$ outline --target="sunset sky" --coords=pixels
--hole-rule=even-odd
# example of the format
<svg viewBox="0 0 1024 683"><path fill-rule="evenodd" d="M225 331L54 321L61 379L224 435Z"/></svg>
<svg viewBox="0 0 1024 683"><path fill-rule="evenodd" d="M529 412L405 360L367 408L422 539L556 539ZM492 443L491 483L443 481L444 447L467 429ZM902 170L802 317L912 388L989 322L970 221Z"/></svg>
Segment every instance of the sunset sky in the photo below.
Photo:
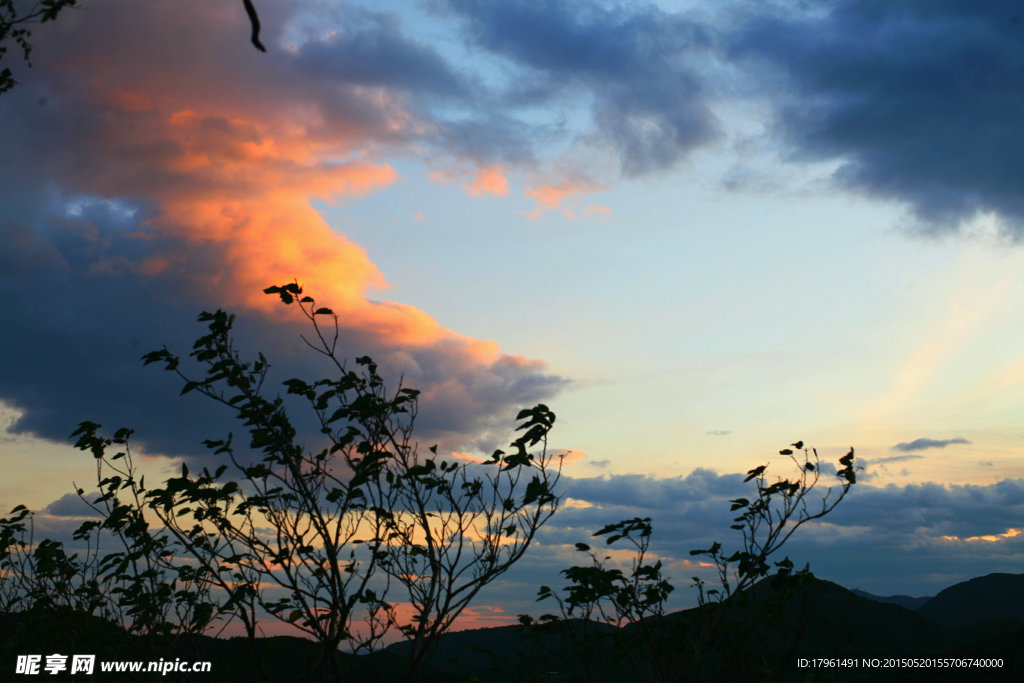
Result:
<svg viewBox="0 0 1024 683"><path fill-rule="evenodd" d="M608 522L641 515L655 518L656 548L676 586L674 606L693 604L691 550L717 538L730 548L728 499L743 494L742 473L759 464L786 465L778 450L801 438L831 462L855 447L862 480L833 516L796 536L785 552L823 578L878 594L928 595L960 579L1024 568L1024 21L1016 3L859 0L828 2L445 0L370 2L258 2L267 54L254 51L241 2L94 0L34 29L31 69L11 50L5 60L20 84L0 97L0 467L0 514L21 503L40 511L36 527L65 538L77 524L71 482L88 483L94 467L66 438L82 420L133 427L148 471L169 474L183 458L204 463L202 441L241 427L139 357L165 344L184 356L203 329L194 319L204 308L235 311L243 353L264 352L278 370L275 380L323 371L299 339L301 320L261 288L295 280L341 316L345 354L374 356L387 374L423 391L418 436L446 452L485 453L508 443L517 409L544 401L558 415L550 446L574 451L562 483L570 504L553 519L516 571L485 593L470 625L499 622L531 610L539 584L561 585L558 570L580 559L571 547Z"/></svg>

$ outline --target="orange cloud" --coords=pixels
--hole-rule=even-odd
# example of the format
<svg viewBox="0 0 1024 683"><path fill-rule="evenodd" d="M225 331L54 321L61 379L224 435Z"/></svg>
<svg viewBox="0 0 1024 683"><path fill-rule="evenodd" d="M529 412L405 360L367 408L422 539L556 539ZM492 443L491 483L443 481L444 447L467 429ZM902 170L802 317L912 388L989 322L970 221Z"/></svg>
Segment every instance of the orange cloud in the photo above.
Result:
<svg viewBox="0 0 1024 683"><path fill-rule="evenodd" d="M548 374L543 363L503 356L495 342L470 338L445 328L434 317L410 305L378 300L389 284L370 255L311 206L314 200L338 205L393 186L400 177L383 155L417 145L425 125L397 88L363 85L311 67L286 50L259 56L245 42L224 40L225 35L245 35L245 16L234 7L197 0L163 3L110 0L55 24L40 45L33 78L11 122L11 139L27 140L16 164L34 186L51 188L64 207L41 203L33 223L75 232L73 264L55 249L47 267L70 269L72 277L52 285L92 306L91 285L127 290L146 303L144 314L162 322L164 305L175 313L219 307L300 327L296 313L261 292L269 285L299 281L320 305L331 307L340 316L342 352L399 361L382 367L420 390L420 435L449 449L466 450L466 444L496 438L519 406L552 395L566 380ZM482 193L508 192L503 167L475 167L469 186ZM152 442L170 454L186 454L191 447L176 430L158 431ZM263 349L292 355L294 336L268 334ZM153 419L127 398L117 405L141 424ZM130 386L135 375L110 372L110 385ZM50 239L42 228L22 252ZM127 310L111 312L110 318L131 317ZM181 35L189 35L188 50L181 50ZM48 376L55 394L67 394Z"/></svg>
<svg viewBox="0 0 1024 683"><path fill-rule="evenodd" d="M1023 532L1015 528L1009 528L1006 532L1000 533L969 537L960 537L952 535L948 535L941 537L945 540L957 542L962 542L973 543L978 541L993 543L1018 536Z"/></svg>
<svg viewBox="0 0 1024 683"><path fill-rule="evenodd" d="M517 617L507 614L501 606L495 605L474 605L466 608L453 624L451 630L456 631L485 628L509 625L519 622Z"/></svg>
<svg viewBox="0 0 1024 683"><path fill-rule="evenodd" d="M450 454L456 459L468 462L480 463L484 463L488 461L488 459L483 457L475 456L469 453L459 452L454 451Z"/></svg>
<svg viewBox="0 0 1024 683"><path fill-rule="evenodd" d="M470 197L481 197L487 194L504 197L508 195L508 179L502 164L494 164L486 167L479 168L472 175L472 179L462 184L462 188ZM436 169L430 172L428 177L435 182L442 184L454 182L470 173L464 165L460 164L456 168L442 169Z"/></svg>
<svg viewBox="0 0 1024 683"><path fill-rule="evenodd" d="M580 195L596 192L602 190L603 186L586 178L572 178L566 177L556 182L525 188L522 193L527 197L534 200L536 204L526 218L534 221L544 213L561 208L564 202ZM568 218L573 220L576 216L571 205L561 212Z"/></svg>
<svg viewBox="0 0 1024 683"><path fill-rule="evenodd" d="M309 204L311 197L334 201L388 188L399 177L391 165L371 162L350 151L352 140L309 136L309 129L291 118L232 111L213 102L168 103L135 90L130 98L119 88L100 96L106 106L126 123L118 139L104 142L114 163L91 179L98 194L118 194L130 189L155 201L157 213L148 220L143 238L170 237L183 242L184 248L150 257L129 270L152 276L173 274L192 278L201 289L215 290L222 306L255 308L269 315L286 315L277 302L261 293L265 286L297 280L321 302L333 308L347 326L372 334L391 344L409 346L455 344L451 352L467 354L476 362L489 363L499 358L496 344L459 335L442 327L433 317L409 305L369 300L368 291L388 288L386 279L362 248L334 231ZM203 274L191 266L195 253L188 245L215 250L220 263L215 275ZM496 167L481 170L475 184L482 191L499 192L504 178ZM154 148L162 151L140 160L131 157L138 148Z"/></svg>
<svg viewBox="0 0 1024 683"><path fill-rule="evenodd" d="M573 465L583 461L586 457L586 452L578 450L567 449L565 450L557 451L553 453L554 457L559 458L563 466Z"/></svg>
<svg viewBox="0 0 1024 683"><path fill-rule="evenodd" d="M480 197L487 193L503 197L508 195L508 181L501 165L494 165L480 169L471 183L464 184L463 188L469 196Z"/></svg>
<svg viewBox="0 0 1024 683"><path fill-rule="evenodd" d="M587 455L582 451L576 450L556 450L549 453L551 457L556 464L552 466L556 466L559 459L562 467L582 462ZM490 457L476 456L469 453L452 451L451 455L456 459L468 462L481 463L490 462ZM583 501L578 501L574 499L567 499L565 507L592 507L592 505Z"/></svg>
<svg viewBox="0 0 1024 683"><path fill-rule="evenodd" d="M518 618L506 613L502 607L497 605L474 605L466 608L455 620L449 630L454 631L468 630L510 625L518 622ZM399 623L411 623L416 613L411 603L403 601L392 601L393 614ZM357 632L365 632L367 625L366 620L357 620L353 622L353 630ZM393 630L382 642L388 644L401 640L400 634Z"/></svg>

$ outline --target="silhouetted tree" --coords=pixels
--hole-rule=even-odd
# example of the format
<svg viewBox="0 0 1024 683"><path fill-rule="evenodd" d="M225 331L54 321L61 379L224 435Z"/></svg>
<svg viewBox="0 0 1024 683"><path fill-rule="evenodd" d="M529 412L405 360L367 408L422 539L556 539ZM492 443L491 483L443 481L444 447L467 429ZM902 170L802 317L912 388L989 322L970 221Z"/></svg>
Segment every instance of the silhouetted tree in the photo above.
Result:
<svg viewBox="0 0 1024 683"><path fill-rule="evenodd" d="M499 450L482 463L441 459L433 446L425 456L412 437L419 392L400 386L390 393L371 358L360 357L351 369L338 354L339 320L329 308L320 307L295 283L264 290L299 308L312 325L314 336L304 341L327 361L333 376L310 383L294 378L283 383L288 393L309 406L319 426L320 448L303 444L280 395L267 395L264 386L270 364L264 356L244 362L236 351L231 334L233 317L221 310L199 316L209 330L195 342L190 356L205 373L193 379L182 367L182 360L166 348L144 355L145 363L161 363L184 381L182 393L196 391L234 411L249 435L247 447L236 444L231 436L205 444L228 463L194 473L183 463L181 474L150 490L130 466L129 430L121 430L111 439L98 435L99 425L84 421L76 432L78 446L97 458L102 521L88 522L79 533L109 528L125 541L126 552L101 563L136 587L129 607L152 605L159 612L152 617L162 624L179 582L192 589L174 603L201 628L215 618L239 618L254 640L260 615L266 613L309 634L321 647L319 677L338 679L337 649L345 641L354 650L371 650L388 629L397 628L412 642L407 677L417 678L438 639L484 587L520 560L539 528L557 510L561 458L546 452L547 435L556 417L544 404L518 412L520 432L509 453ZM215 607L204 597L219 589L223 601ZM146 514L154 514L161 527L152 531ZM402 602L411 605L412 619L403 618ZM107 449L115 445L123 450L109 458ZM191 561L173 564L182 555Z"/></svg>
<svg viewBox="0 0 1024 683"><path fill-rule="evenodd" d="M747 646L730 649L724 641L738 626L735 613L725 610L745 601L748 589L772 572L771 559L803 524L829 514L843 499L856 481L853 449L839 460L837 493L831 486L817 502L811 502L820 477L820 463L816 450L806 449L800 440L779 453L790 458L797 470L797 476L768 483L765 464L749 471L743 483L754 482L756 497L731 499L731 511L742 511L730 527L742 534L742 549L729 554L723 552L721 543L715 542L710 548L691 551L691 555L710 557L718 574L718 587L707 588L704 579L692 577L698 591L699 617L688 622L665 620L664 603L674 588L662 572L662 561L650 559L649 543L653 532L651 518L635 518L607 525L592 535L604 537L608 545L627 542L633 551L628 572L611 565L610 558L579 542L575 549L588 555L590 563L565 569L560 573L570 582L561 593L547 586L540 587L538 600L555 600L562 620L583 623L575 647L590 680L607 680L607 667L625 657L634 675L645 681L674 681L701 676L701 653L712 643L717 651L730 651L732 659L756 655ZM774 564L777 579L810 576L809 567L794 572L794 563L787 557ZM525 616L522 621L531 626L535 621ZM598 623L613 628L598 630Z"/></svg>
<svg viewBox="0 0 1024 683"><path fill-rule="evenodd" d="M102 494L90 502L81 488L78 493L101 519L85 521L74 533L74 538L85 547L69 554L61 541L46 539L36 542L32 514L24 505L15 507L10 518L0 518L0 613L32 611L54 614L65 610L92 615L123 625L130 633L153 635L200 632L210 624L215 607L209 600L210 585L200 570L176 561L181 552L174 539L166 530L153 528L145 518L143 492L127 447L128 430L122 430L112 440L95 437L93 423L83 423L74 435L80 437L78 445L102 453L97 459L97 480ZM106 458L105 448L115 444L125 446L123 450Z"/></svg>
<svg viewBox="0 0 1024 683"><path fill-rule="evenodd" d="M719 578L719 587L705 590L703 581L694 576L701 605L710 600L722 602L743 591L770 572L769 558L775 554L803 524L826 516L841 502L856 481L853 449L839 459L836 476L839 481L839 493L834 495L831 486L820 500L812 504L809 497L820 479L820 462L816 449L805 448L801 440L778 452L792 460L798 473L795 478L779 479L769 484L765 475L768 465L762 465L747 472L744 483L755 481L756 497L752 500L743 497L731 501L730 511L742 511L730 527L742 534L743 548L726 556L719 541L706 549L692 550L690 554L706 556L714 562ZM787 557L776 564L780 573L787 576L793 572L793 564ZM793 449L802 454L799 458Z"/></svg>

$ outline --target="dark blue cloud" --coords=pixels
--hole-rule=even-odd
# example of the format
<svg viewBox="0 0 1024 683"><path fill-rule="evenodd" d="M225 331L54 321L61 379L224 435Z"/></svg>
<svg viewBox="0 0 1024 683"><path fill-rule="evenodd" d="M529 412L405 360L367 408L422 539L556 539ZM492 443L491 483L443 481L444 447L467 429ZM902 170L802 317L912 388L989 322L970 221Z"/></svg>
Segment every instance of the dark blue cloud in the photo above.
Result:
<svg viewBox="0 0 1024 683"><path fill-rule="evenodd" d="M56 517L90 517L99 516L97 512L79 496L75 493L68 493L47 505L44 511L46 514ZM86 499L90 502L96 499L101 494L97 493L86 494Z"/></svg>
<svg viewBox="0 0 1024 683"><path fill-rule="evenodd" d="M687 57L707 51L712 39L704 27L678 14L670 14L650 5L625 5L609 8L594 3L532 2L516 0L505 2L448 2L446 8L463 19L467 37L477 46L510 60L523 73L505 95L509 105L557 104L562 100L582 95L590 100L594 129L583 134L610 146L618 153L623 173L637 175L672 167L693 150L716 138L717 125L707 105L705 89Z"/></svg>
<svg viewBox="0 0 1024 683"><path fill-rule="evenodd" d="M333 35L303 44L299 49L294 64L300 71L323 77L331 82L395 88L410 92L450 96L469 97L473 86L432 48L410 39L403 34L398 18L394 15L344 7L341 27Z"/></svg>
<svg viewBox="0 0 1024 683"><path fill-rule="evenodd" d="M1024 179L1024 138L1020 134L1020 121L1024 119L1024 7L998 0L963 2L951 0L840 0L785 12L764 12L757 6L741 30L730 31L728 55L772 89L767 93L777 108L776 124L793 158L800 160L841 162L833 179L844 188L907 204L926 229L935 232L954 231L979 214L994 213L1004 232L1018 239L1024 234L1024 198L1019 191Z"/></svg>
<svg viewBox="0 0 1024 683"><path fill-rule="evenodd" d="M932 483L877 487L858 483L832 513L797 530L776 559L787 556L800 565L808 563L816 575L848 587L857 587L879 594L930 595L953 583L993 572L1018 572L1024 557L1024 533L1014 534L1024 516L1024 479L1007 479L988 485L944 485ZM742 546L741 534L729 528L736 513L729 510L731 498L751 496L755 487L741 473L723 474L700 468L685 477L664 478L636 475L611 475L595 478L564 477L560 487L565 495L592 506L562 508L538 533L536 544L507 578L487 591L484 601L499 599L502 604L520 603L517 609L530 610L529 602L540 584L563 585L558 570L587 559L569 549L581 541L600 549L608 546L592 533L607 524L634 517L652 517L654 528L650 552L664 561L666 573L677 588L671 602L673 609L695 603L696 596L687 588L694 573L713 581L709 568L695 567L690 551L720 541L727 553ZM65 538L73 527L65 516L83 514L81 502L71 493L53 502L39 519L39 528ZM824 493L822 489L808 501L812 511ZM769 468L770 479L790 472ZM820 484L825 487L835 479L823 475ZM626 548L621 542L610 547Z"/></svg>
<svg viewBox="0 0 1024 683"><path fill-rule="evenodd" d="M932 448L944 448L949 445L958 444L968 444L971 442L963 438L956 438L941 440L926 438L919 438L910 442L901 442L892 446L892 450L908 452L911 451L917 451Z"/></svg>
<svg viewBox="0 0 1024 683"><path fill-rule="evenodd" d="M1024 479L1006 479L990 485L944 485L932 483L878 487L861 483L852 487L848 495L826 518L804 525L780 552L800 564L808 563L817 575L849 587L876 587L875 593L931 594L957 581L997 571L1017 572L1024 557L1024 534L1011 535L1024 517ZM635 475L613 475L587 479L565 478L566 495L594 504L590 508L576 507L560 511L538 537L547 545L592 542L590 534L606 524L633 517L652 517L655 529L651 548L669 563L690 559L689 551L720 540L727 551L739 548L743 538L729 527L735 514L729 511L730 499L750 496L755 487L740 474L719 474L700 468L687 476L664 479ZM822 469L822 488L836 481ZM678 588L686 584L690 576L673 576ZM810 506L817 505L824 490L811 497ZM786 476L788 472L779 470L768 474Z"/></svg>
<svg viewBox="0 0 1024 683"><path fill-rule="evenodd" d="M199 311L219 308L217 291L204 291L198 283L215 281L223 261L218 247L131 239L117 225L124 216L96 211L90 217L41 219L38 229L25 222L0 220L0 241L8 246L3 256L13 267L0 270L0 295L5 296L5 334L0 336L0 399L24 412L12 431L64 441L82 419L99 422L111 431L124 425L136 429L136 440L153 452L175 455L203 455L202 440L242 431L230 410L194 393L180 397L181 381L155 366L142 366L141 355L165 345L186 359L195 339L207 330L195 320ZM417 370L405 376L405 385L424 390L431 397L421 402L416 434L429 443L439 441L458 448L478 447L484 452L507 443L517 409L546 400L567 381L545 371L543 364L502 356L492 364L479 365L442 346L406 350L357 329L342 329L339 345L343 355L370 355L381 361L381 373L395 387L404 368L388 359L409 358ZM311 381L329 375L332 368L302 344L299 334L308 332L297 314L295 320L273 322L256 315L240 315L236 322L236 337L242 359L251 359L262 350L275 366L267 382L268 394L284 393L281 382L293 376ZM141 244L150 249L187 250L191 255L190 272L154 277L132 271ZM309 407L293 401L291 415L299 427L316 434Z"/></svg>
<svg viewBox="0 0 1024 683"><path fill-rule="evenodd" d="M743 489L741 474L719 475L710 469L698 468L685 477L660 478L649 475L625 474L591 478L574 478L566 480L566 491L571 497L606 506L635 506L650 510L678 510L690 504L702 502L712 497L719 498L736 495Z"/></svg>

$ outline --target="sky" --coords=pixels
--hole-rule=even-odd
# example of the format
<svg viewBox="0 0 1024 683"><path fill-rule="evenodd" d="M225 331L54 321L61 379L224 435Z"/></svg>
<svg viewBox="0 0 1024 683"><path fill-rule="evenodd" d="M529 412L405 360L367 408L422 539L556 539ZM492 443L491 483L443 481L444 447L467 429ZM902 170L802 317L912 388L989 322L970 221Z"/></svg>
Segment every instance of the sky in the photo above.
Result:
<svg viewBox="0 0 1024 683"><path fill-rule="evenodd" d="M571 548L607 523L641 515L655 519L655 549L677 587L673 606L694 604L690 576L703 573L687 552L718 539L730 548L728 500L746 492L742 474L761 463L788 475L778 450L801 438L831 462L855 447L860 481L833 514L796 534L784 552L825 579L878 594L930 595L952 583L992 572L1019 572L1024 558L1024 250L1024 135L1024 12L1012 3L924 1L744 2L451 1L258 3L267 53L254 51L241 2L95 0L33 31L32 67L7 57L19 86L0 97L0 291L4 304L0 358L0 508L23 504L37 510L37 528L65 538L80 521L68 493L94 475L92 463L67 438L81 420L132 427L151 476L169 475L181 461L206 462L201 442L238 427L140 356L165 345L183 355L202 332L196 314L221 307L236 313L240 350L272 359L280 380L323 370L303 348L301 319L260 290L295 280L341 316L344 353L373 356L389 378L422 390L417 435L447 452L486 453L509 442L517 410L544 401L558 415L550 446L572 451L562 482L566 503L515 570L486 591L464 625L497 624L543 609L533 599L540 584L561 585L558 570L581 559Z"/></svg>

